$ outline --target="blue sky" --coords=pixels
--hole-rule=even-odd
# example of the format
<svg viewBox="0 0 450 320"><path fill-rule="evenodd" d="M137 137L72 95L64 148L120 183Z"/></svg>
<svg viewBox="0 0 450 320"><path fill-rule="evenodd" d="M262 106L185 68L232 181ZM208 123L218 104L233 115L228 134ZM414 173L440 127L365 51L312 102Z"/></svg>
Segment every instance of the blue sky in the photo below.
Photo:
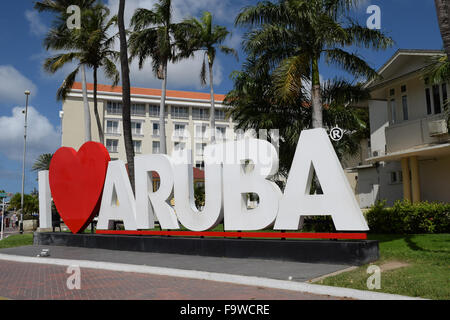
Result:
<svg viewBox="0 0 450 320"><path fill-rule="evenodd" d="M42 68L43 60L50 55L42 47L42 41L51 22L51 16L33 11L33 0L28 0L0 1L0 37L2 45L0 55L0 188L12 192L19 192L21 188L21 175L23 140L23 116L21 112L25 103L24 89L31 89L28 149L25 192L30 192L37 184L37 174L29 170L36 157L40 154L56 151L60 143L60 124L59 113L62 104L55 99L56 91L70 67L55 75L46 74ZM366 0L353 15L364 24L367 19L366 8L372 4L380 6L382 15L381 28L397 42L394 47L386 51L374 52L364 49L358 49L357 53L361 55L375 68L379 68L399 49L442 49L442 42L439 31L433 0ZM240 42L245 30L234 28L233 23L235 15L243 6L253 4L257 1L219 0L174 0L174 14L178 20L186 16L199 16L206 10L213 12L215 23L227 26L233 32L233 36L227 41L228 45L240 49ZM171 67L169 71L169 89L203 91L208 92L209 88L201 88L199 83L200 57ZM245 55L240 51L240 61L219 55L215 70L216 92L227 93L232 87L232 82L229 78L230 72L240 69L241 63L245 61ZM153 78L149 69L139 71L136 66L132 66L132 84L141 87L160 87L160 82ZM140 6L151 8L155 0L127 0L127 10L126 19L130 17L134 9ZM336 70L322 65L321 74L324 79L343 74ZM116 12L118 0L104 0L112 12ZM100 77L103 83L105 78Z"/></svg>

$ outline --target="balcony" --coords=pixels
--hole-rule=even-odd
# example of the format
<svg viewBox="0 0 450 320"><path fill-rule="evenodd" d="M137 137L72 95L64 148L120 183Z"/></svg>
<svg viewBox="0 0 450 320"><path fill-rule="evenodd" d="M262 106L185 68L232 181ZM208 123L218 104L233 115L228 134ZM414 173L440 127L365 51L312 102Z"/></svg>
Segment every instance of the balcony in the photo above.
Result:
<svg viewBox="0 0 450 320"><path fill-rule="evenodd" d="M387 153L391 153L413 148L416 147L425 145L443 143L449 141L449 135L443 131L440 135L432 126L436 127L436 121L445 119L443 114L438 115L430 116L426 118L416 120L408 121L390 126L385 129ZM430 127L434 131L430 132Z"/></svg>

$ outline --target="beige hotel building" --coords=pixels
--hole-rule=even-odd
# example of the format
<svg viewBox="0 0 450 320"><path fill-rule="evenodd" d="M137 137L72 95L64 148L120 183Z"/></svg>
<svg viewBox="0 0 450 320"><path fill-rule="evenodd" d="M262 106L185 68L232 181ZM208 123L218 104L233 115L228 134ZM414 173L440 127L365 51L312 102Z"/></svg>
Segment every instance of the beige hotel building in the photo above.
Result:
<svg viewBox="0 0 450 320"><path fill-rule="evenodd" d="M166 127L167 151L169 155L177 148L190 148L193 152L193 165L200 169L204 169L203 153L205 146L209 143L210 121L210 95L206 93L177 91L168 90L166 101ZM156 154L160 152L160 139L159 116L161 89L131 88L131 98L132 106L131 115L134 146L136 154ZM103 85L98 85L98 109L105 133L105 145L114 161L118 159L126 161L126 156L122 128L122 88ZM62 147L71 147L77 150L84 144L84 113L81 83L75 83L66 100L63 104L61 115L62 127ZM234 129L234 125L231 119L227 119L224 104L223 106L224 95L215 95L216 112L216 140L225 139ZM94 114L93 91L93 84L87 84L91 118L92 141L99 141L98 131Z"/></svg>

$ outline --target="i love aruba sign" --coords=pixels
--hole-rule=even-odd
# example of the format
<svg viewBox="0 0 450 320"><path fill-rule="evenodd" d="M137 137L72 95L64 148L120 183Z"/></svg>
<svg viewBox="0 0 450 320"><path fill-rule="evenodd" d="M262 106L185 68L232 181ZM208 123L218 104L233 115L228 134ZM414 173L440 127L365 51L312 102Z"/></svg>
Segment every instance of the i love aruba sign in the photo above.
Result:
<svg viewBox="0 0 450 320"><path fill-rule="evenodd" d="M183 226L192 231L208 231L223 222L225 230L257 231L272 227L276 230L299 230L303 216L331 216L337 231L367 231L368 227L326 131L322 129L312 129L301 133L284 193L274 182L269 180L278 170L278 154L274 146L267 141L251 138L210 145L205 148L205 206L200 212L195 205L193 186L193 171L190 150L177 151L170 157L166 155L140 155L135 157L135 173L136 187L134 196L124 161L111 161L106 149L101 143L89 142L83 145L78 152L71 148L61 147L53 157L48 175L40 174L40 192L47 190L52 194L43 194L41 198L48 202L52 198L61 217L72 232L77 233L83 231L98 213L97 230L111 230L114 221L123 221L126 230L132 231L153 229L157 220L162 229L177 230ZM314 170L324 193L310 195ZM258 207L251 209L247 207L247 196L250 192L259 196ZM157 172L160 178L160 185L157 191L153 191L152 172ZM252 163L253 170L244 170L245 163ZM169 202L174 196L175 202L174 208Z"/></svg>

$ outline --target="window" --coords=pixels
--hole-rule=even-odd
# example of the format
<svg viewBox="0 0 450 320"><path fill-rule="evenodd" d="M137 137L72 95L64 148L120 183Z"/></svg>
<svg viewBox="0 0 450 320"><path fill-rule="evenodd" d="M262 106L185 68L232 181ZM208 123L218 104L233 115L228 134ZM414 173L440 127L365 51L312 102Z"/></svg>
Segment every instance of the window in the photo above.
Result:
<svg viewBox="0 0 450 320"><path fill-rule="evenodd" d="M202 170L204 170L205 166L205 165L204 161L199 161L201 162L196 162L196 168Z"/></svg>
<svg viewBox="0 0 450 320"><path fill-rule="evenodd" d="M152 146L152 153L155 154L159 154L160 152L160 142L158 141L153 141Z"/></svg>
<svg viewBox="0 0 450 320"><path fill-rule="evenodd" d="M222 140L226 138L226 129L228 128L224 127L216 127L216 139L220 139Z"/></svg>
<svg viewBox="0 0 450 320"><path fill-rule="evenodd" d="M215 110L215 116L216 120L225 120L226 116L225 111L221 110Z"/></svg>
<svg viewBox="0 0 450 320"><path fill-rule="evenodd" d="M390 184L395 184L404 182L403 181L402 172L400 171L393 171L395 172L390 172Z"/></svg>
<svg viewBox="0 0 450 320"><path fill-rule="evenodd" d="M200 139L207 139L208 137L208 126L206 125L197 125L196 127L195 138Z"/></svg>
<svg viewBox="0 0 450 320"><path fill-rule="evenodd" d="M175 124L174 127L174 137L177 138L181 138L185 137L186 127L186 125L182 124Z"/></svg>
<svg viewBox="0 0 450 320"><path fill-rule="evenodd" d="M119 121L108 120L107 122L106 129L106 133L109 134L120 134L119 127Z"/></svg>
<svg viewBox="0 0 450 320"><path fill-rule="evenodd" d="M149 108L149 113L150 117L159 117L160 110L160 106L152 105L150 105Z"/></svg>
<svg viewBox="0 0 450 320"><path fill-rule="evenodd" d="M189 117L189 108L187 107L172 106L171 111L172 118L177 119L188 119Z"/></svg>
<svg viewBox="0 0 450 320"><path fill-rule="evenodd" d="M395 96L395 89L390 89L390 94L391 98L393 96Z"/></svg>
<svg viewBox="0 0 450 320"><path fill-rule="evenodd" d="M155 136L160 136L160 127L159 123L153 123L152 135Z"/></svg>
<svg viewBox="0 0 450 320"><path fill-rule="evenodd" d="M402 85L401 88L401 92L404 93L408 90L407 89L406 85Z"/></svg>
<svg viewBox="0 0 450 320"><path fill-rule="evenodd" d="M434 110L434 114L438 114L441 113L441 103L440 98L439 85L434 85L432 88L433 94Z"/></svg>
<svg viewBox="0 0 450 320"><path fill-rule="evenodd" d="M118 102L108 102L107 105L107 113L113 115L121 115L122 113L122 104Z"/></svg>
<svg viewBox="0 0 450 320"><path fill-rule="evenodd" d="M149 108L149 116L152 117L159 118L160 116L160 106L154 105L150 105ZM167 118L168 112L168 108L166 105L165 110L165 115Z"/></svg>
<svg viewBox="0 0 450 320"><path fill-rule="evenodd" d="M395 99L392 99L390 103L391 105L391 115L392 123L395 124L397 120L396 117L396 103Z"/></svg>
<svg viewBox="0 0 450 320"><path fill-rule="evenodd" d="M106 147L109 153L117 153L118 151L118 140L107 139L106 142Z"/></svg>
<svg viewBox="0 0 450 320"><path fill-rule="evenodd" d="M134 151L136 153L141 153L142 151L142 141L133 141Z"/></svg>
<svg viewBox="0 0 450 320"><path fill-rule="evenodd" d="M403 116L403 120L408 120L408 109L407 96L405 95L406 96L402 96L402 100Z"/></svg>
<svg viewBox="0 0 450 320"><path fill-rule="evenodd" d="M182 150L186 149L186 143L179 142L175 142L174 145L174 149L175 151Z"/></svg>
<svg viewBox="0 0 450 320"><path fill-rule="evenodd" d="M202 157L204 153L204 149L206 148L207 144L205 143L200 143L196 144L196 154L197 156Z"/></svg>
<svg viewBox="0 0 450 320"><path fill-rule="evenodd" d="M428 115L432 114L431 99L430 90L428 87L426 90L426 99L427 109L427 113Z"/></svg>
<svg viewBox="0 0 450 320"><path fill-rule="evenodd" d="M142 122L131 122L131 127L133 136L134 135L142 135Z"/></svg>
<svg viewBox="0 0 450 320"><path fill-rule="evenodd" d="M209 120L209 110L207 109L197 108L193 108L192 111L192 115L194 120Z"/></svg>
<svg viewBox="0 0 450 320"><path fill-rule="evenodd" d="M131 109L131 115L134 116L145 116L146 114L146 109L145 104L132 104Z"/></svg>

